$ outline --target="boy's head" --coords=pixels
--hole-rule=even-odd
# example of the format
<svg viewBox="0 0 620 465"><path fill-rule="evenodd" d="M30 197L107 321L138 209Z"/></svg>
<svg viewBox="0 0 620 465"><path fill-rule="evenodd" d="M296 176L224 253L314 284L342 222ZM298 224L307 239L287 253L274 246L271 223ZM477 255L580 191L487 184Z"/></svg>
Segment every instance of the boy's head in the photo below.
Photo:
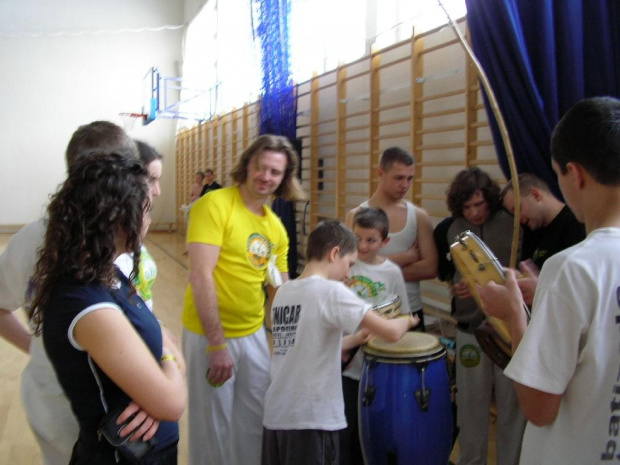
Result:
<svg viewBox="0 0 620 465"><path fill-rule="evenodd" d="M620 100L609 97L598 97L581 101L568 110L554 129L551 139L552 166L558 178L558 182L566 203L579 221L586 223L586 230L588 230L587 212L594 213L610 208L600 198L604 191L617 192L620 185ZM597 210L592 210L593 203L598 201ZM589 192L593 195L583 195Z"/></svg>
<svg viewBox="0 0 620 465"><path fill-rule="evenodd" d="M79 155L85 152L98 151L102 151L108 153L116 153L131 158L138 158L138 150L135 143L125 132L122 128L108 121L95 121L79 127L73 134L66 150L66 158L67 166L70 167Z"/></svg>
<svg viewBox="0 0 620 465"><path fill-rule="evenodd" d="M567 111L553 131L551 141L551 152L552 158L562 174L566 174L568 163L576 163L580 165L600 184L611 186L620 186L620 100L610 97L598 97L582 100Z"/></svg>
<svg viewBox="0 0 620 465"><path fill-rule="evenodd" d="M520 193L520 222L526 225L533 231L537 230L548 225L555 217L557 213L556 208L559 204L551 192L546 182L537 176L531 173L522 173L518 175L518 182ZM514 214L515 206L515 199L512 182L508 182L501 192L502 201L505 209L512 214Z"/></svg>
<svg viewBox="0 0 620 465"><path fill-rule="evenodd" d="M390 147L384 151L381 157L377 171L379 179L378 182L378 191L389 198L395 201L399 200L405 197L413 181L415 173L415 161L412 155L404 149L399 147Z"/></svg>
<svg viewBox="0 0 620 465"><path fill-rule="evenodd" d="M406 166L412 166L415 164L415 160L411 154L406 150L400 147L394 146L395 147L390 147L384 151L382 155L379 163L379 167L384 171L389 171L394 163L399 163Z"/></svg>
<svg viewBox="0 0 620 465"><path fill-rule="evenodd" d="M330 279L335 279L340 280L345 278L348 274L349 269L356 259L357 253L357 241L354 233L338 220L327 220L318 224L308 237L306 253L306 262L320 262L325 261L334 270L330 270Z"/></svg>
<svg viewBox="0 0 620 465"><path fill-rule="evenodd" d="M389 231L389 221L387 215L382 209L376 208L361 208L355 215L353 221L353 231L357 239L358 245L358 255L359 259L365 262L370 262L374 260L379 250L386 245L389 241L388 235Z"/></svg>

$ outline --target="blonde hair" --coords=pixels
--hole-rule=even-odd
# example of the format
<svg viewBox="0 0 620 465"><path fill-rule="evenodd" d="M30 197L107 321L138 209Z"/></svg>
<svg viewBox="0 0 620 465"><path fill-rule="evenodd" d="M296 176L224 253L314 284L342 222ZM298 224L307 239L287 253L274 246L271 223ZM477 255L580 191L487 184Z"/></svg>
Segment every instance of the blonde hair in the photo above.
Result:
<svg viewBox="0 0 620 465"><path fill-rule="evenodd" d="M305 195L296 174L299 164L299 158L296 151L286 137L268 134L260 136L247 148L243 152L237 164L231 172L231 178L235 183L242 184L247 181L248 166L254 157L266 151L280 152L286 155L287 163L283 180L274 193L275 197L281 197L286 200L291 201L297 201L305 199Z"/></svg>

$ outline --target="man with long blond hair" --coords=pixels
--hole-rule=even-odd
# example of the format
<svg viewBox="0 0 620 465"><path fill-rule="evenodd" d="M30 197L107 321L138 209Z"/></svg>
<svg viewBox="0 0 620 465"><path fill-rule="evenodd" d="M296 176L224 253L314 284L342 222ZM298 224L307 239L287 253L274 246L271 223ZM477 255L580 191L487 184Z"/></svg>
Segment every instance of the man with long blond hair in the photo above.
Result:
<svg viewBox="0 0 620 465"><path fill-rule="evenodd" d="M191 209L188 233L189 271L189 284L186 292L183 315L183 350L188 362L189 416L189 464L259 464L261 454L263 402L269 383L269 352L264 326L264 285L269 274L269 265L274 263L284 282L289 278L287 261L289 240L282 222L266 204L273 195L288 200L302 200L303 193L295 174L299 163L297 154L288 140L282 136L264 135L256 139L242 154L231 176L236 185L214 191L199 199Z"/></svg>

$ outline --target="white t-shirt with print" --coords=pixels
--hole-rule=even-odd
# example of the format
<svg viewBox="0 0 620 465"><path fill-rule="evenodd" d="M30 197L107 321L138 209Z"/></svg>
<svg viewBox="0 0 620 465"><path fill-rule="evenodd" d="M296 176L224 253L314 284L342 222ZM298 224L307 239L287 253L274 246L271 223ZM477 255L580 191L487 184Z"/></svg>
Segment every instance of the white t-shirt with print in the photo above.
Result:
<svg viewBox="0 0 620 465"><path fill-rule="evenodd" d="M292 430L309 429L335 431L346 427L341 381L341 353L343 332L354 333L358 327L364 315L372 306L363 301L341 282L332 281L317 276L285 282L278 290L273 302L271 312L274 347L271 365L271 384L266 394L263 425L270 430Z"/></svg>
<svg viewBox="0 0 620 465"><path fill-rule="evenodd" d="M539 428L528 422L522 446L521 464L584 464L607 463L606 456L611 455L614 462L619 460L620 444L620 228L606 228L592 231L584 241L549 258L542 269L533 304L532 319L519 346L505 372L507 376L523 385L545 392L562 395L557 418L549 425Z"/></svg>
<svg viewBox="0 0 620 465"><path fill-rule="evenodd" d="M392 301L395 297L400 297L401 301L401 313L408 313L409 309L409 303L404 279L401 268L397 264L387 259L383 263L376 265L369 264L358 260L350 269L350 285L352 289L360 297L374 306L380 305ZM358 350L348 367L343 373L343 375L356 380L360 380L363 363L363 354L361 350Z"/></svg>

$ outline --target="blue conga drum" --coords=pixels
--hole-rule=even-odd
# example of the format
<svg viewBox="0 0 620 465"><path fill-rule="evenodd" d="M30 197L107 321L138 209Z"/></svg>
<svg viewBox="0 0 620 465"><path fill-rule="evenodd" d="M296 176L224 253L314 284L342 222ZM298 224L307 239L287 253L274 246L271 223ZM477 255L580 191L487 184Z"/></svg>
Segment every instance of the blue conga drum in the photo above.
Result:
<svg viewBox="0 0 620 465"><path fill-rule="evenodd" d="M410 464L421 465L447 465L451 451L453 423L449 377L445 350L436 337L425 333L409 332L397 343L389 343L375 336L363 349L364 359L359 394L359 420L362 449L366 465Z"/></svg>

